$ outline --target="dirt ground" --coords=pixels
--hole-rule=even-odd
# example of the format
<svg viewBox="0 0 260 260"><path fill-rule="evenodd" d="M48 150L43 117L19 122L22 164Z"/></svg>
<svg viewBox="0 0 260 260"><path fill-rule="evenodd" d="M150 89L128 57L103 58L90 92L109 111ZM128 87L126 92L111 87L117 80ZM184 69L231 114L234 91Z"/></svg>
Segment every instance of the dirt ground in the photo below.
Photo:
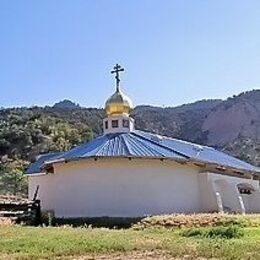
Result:
<svg viewBox="0 0 260 260"><path fill-rule="evenodd" d="M181 258L175 257L170 256L167 252L157 250L159 251L139 251L123 254L116 254L104 255L106 254L98 255L92 255L69 258L67 259L80 260L156 260L186 260L195 259L191 256L187 255ZM203 260L206 258L195 258L198 260Z"/></svg>

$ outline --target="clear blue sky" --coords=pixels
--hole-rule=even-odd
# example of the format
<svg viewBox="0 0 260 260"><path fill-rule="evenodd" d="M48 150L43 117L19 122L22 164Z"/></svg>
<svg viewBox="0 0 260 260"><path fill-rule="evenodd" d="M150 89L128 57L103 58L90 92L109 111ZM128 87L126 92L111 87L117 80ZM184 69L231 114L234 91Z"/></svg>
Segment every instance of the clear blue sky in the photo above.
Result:
<svg viewBox="0 0 260 260"><path fill-rule="evenodd" d="M102 107L106 98L114 91L114 81L109 72L114 64L118 62L127 69L122 76L123 90L132 98L135 105L145 104L173 106L201 99L224 98L248 90L260 88L260 0L254 0L104 0L46 0L42 1L28 0L1 0L0 8L0 106L45 105L67 98L86 106Z"/></svg>

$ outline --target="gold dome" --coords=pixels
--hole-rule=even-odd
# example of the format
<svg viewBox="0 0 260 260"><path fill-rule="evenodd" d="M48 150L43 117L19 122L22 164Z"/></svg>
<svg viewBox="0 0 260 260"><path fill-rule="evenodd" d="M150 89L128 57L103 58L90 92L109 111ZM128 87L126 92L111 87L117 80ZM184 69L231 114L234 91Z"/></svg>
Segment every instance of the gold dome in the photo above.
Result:
<svg viewBox="0 0 260 260"><path fill-rule="evenodd" d="M105 109L108 116L127 115L129 115L130 111L132 107L132 103L131 99L124 94L119 90L117 88L117 91L106 101L105 105Z"/></svg>

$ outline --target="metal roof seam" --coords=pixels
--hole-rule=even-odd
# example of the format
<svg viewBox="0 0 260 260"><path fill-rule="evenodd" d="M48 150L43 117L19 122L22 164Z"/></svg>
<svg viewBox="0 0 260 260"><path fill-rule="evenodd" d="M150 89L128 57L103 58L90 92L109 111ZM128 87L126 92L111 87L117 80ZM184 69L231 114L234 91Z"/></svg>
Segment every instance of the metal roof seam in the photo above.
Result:
<svg viewBox="0 0 260 260"><path fill-rule="evenodd" d="M124 134L123 136L122 134L122 140L125 146L125 150L128 152L126 153L130 155L131 154L129 149L127 141Z"/></svg>
<svg viewBox="0 0 260 260"><path fill-rule="evenodd" d="M100 147L96 153L98 155L108 143L109 141L109 139L107 139L105 143L104 141L104 144L100 146Z"/></svg>
<svg viewBox="0 0 260 260"><path fill-rule="evenodd" d="M129 136L127 134L124 138L124 139L126 146L127 150L129 151L129 155L134 156L135 154L135 153L130 144L131 140L129 140Z"/></svg>
<svg viewBox="0 0 260 260"><path fill-rule="evenodd" d="M207 148L212 150L216 150L215 148L208 146L194 143L180 139L172 138L174 137L164 136L162 134L162 138L165 138L169 140L182 143L187 145L194 146L199 146L203 148ZM137 132L144 132L145 134L156 135L155 133L151 133L146 131L140 130L134 130Z"/></svg>
<svg viewBox="0 0 260 260"><path fill-rule="evenodd" d="M140 143L137 139L132 137L130 133L130 135L128 137L132 146L136 149L137 153L138 156L139 154L143 156L151 155L151 154L156 156L158 154L154 154L149 147L147 147L142 143Z"/></svg>
<svg viewBox="0 0 260 260"><path fill-rule="evenodd" d="M132 155L134 156L138 155L136 156L140 155L144 155L144 153L142 149L136 144L135 140L134 140L130 137L128 135L127 139L128 137L128 143L131 148L131 149L133 153Z"/></svg>
<svg viewBox="0 0 260 260"><path fill-rule="evenodd" d="M96 138L98 139L91 140L91 141L78 146L74 148L63 153L64 158L65 157L69 154L74 153L72 152L76 152L81 149L85 149L84 148L89 146L92 145L92 144L102 138L100 137ZM80 156L84 156L84 154L83 154Z"/></svg>
<svg viewBox="0 0 260 260"><path fill-rule="evenodd" d="M118 139L117 141L118 137L116 135L112 140L111 138L112 149L112 153L114 156L118 154Z"/></svg>
<svg viewBox="0 0 260 260"><path fill-rule="evenodd" d="M165 157L165 156L164 154L160 152L155 150L153 147L149 146L146 144L137 139L136 141L135 139L133 140L137 143L138 141L143 147L144 145L144 148L148 150L148 152L156 156L159 154L160 155L163 157Z"/></svg>
<svg viewBox="0 0 260 260"><path fill-rule="evenodd" d="M141 141L137 138L136 137L134 138L130 135L129 137L131 138L138 148L139 146L141 150L142 148L142 151L145 157L146 153L147 154L154 156L164 156L163 154L158 151L157 151L150 146L149 146L145 143Z"/></svg>
<svg viewBox="0 0 260 260"><path fill-rule="evenodd" d="M132 134L139 137L152 143L164 148L169 150L177 154L187 158L189 158L191 157L187 155L173 149L167 146L163 145L151 140L150 139L140 135L134 132L132 132Z"/></svg>

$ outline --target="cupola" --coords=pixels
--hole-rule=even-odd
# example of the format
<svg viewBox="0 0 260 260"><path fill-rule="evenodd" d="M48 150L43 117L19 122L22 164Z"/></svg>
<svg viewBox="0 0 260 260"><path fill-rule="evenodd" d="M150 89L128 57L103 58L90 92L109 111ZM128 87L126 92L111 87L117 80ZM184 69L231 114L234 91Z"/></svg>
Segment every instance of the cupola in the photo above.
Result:
<svg viewBox="0 0 260 260"><path fill-rule="evenodd" d="M132 103L131 99L120 90L120 83L119 72L123 72L125 70L118 64L116 64L113 71L110 73L115 74L116 84L116 90L114 94L108 98L105 104L105 109L107 117L103 121L103 128L105 134L109 133L124 132L128 132L134 130L134 120L129 116L132 108Z"/></svg>
<svg viewBox="0 0 260 260"><path fill-rule="evenodd" d="M115 93L110 97L108 99L105 104L105 109L107 116L108 116L129 115L132 107L132 102L128 96L127 96L118 89L117 89Z"/></svg>

